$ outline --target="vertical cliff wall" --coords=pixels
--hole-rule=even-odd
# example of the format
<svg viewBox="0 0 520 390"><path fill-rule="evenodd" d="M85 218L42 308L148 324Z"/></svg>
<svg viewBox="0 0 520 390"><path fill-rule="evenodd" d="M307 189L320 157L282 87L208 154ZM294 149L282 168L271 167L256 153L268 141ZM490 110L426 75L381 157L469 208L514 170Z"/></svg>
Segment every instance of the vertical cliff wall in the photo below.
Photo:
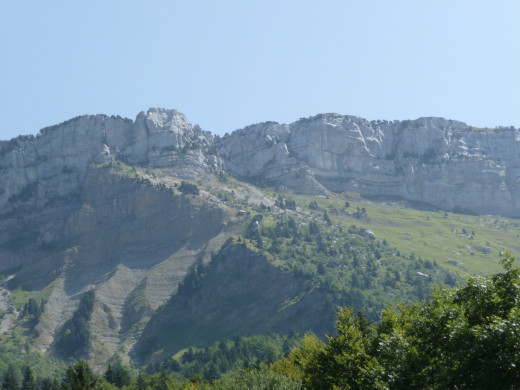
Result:
<svg viewBox="0 0 520 390"><path fill-rule="evenodd" d="M380 121L369 122L361 118L334 114L324 114L285 125L270 122L248 127L216 141L226 169L239 177L254 178L285 187L300 193L323 193L325 188L335 192L352 191L368 196L398 197L417 202L423 202L442 209L451 210L456 209L485 214L498 214L520 217L520 130L512 128L477 129L460 122L436 118L423 118L413 121L394 122Z"/></svg>

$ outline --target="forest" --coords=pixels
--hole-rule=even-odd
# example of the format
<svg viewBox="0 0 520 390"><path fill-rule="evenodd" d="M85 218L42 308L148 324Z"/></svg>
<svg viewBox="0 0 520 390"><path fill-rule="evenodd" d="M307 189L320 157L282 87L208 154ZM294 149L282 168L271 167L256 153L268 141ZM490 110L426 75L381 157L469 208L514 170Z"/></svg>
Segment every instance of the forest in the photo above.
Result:
<svg viewBox="0 0 520 390"><path fill-rule="evenodd" d="M10 366L3 378L2 389L14 390L43 389L47 390L98 389L266 389L485 389L493 388L516 389L520 380L520 306L520 270L510 252L504 252L501 261L503 270L488 277L473 276L457 287L439 285L433 289L430 298L422 302L388 305L377 322L370 321L362 311L347 307L339 307L335 332L322 341L312 334L271 335L247 338L237 336L232 340L223 341L201 350L189 349L160 363L150 364L140 371L119 361L110 363L103 372L96 372L82 359L49 376L39 377L37 368L19 362ZM87 296L84 302L86 313L91 296Z"/></svg>

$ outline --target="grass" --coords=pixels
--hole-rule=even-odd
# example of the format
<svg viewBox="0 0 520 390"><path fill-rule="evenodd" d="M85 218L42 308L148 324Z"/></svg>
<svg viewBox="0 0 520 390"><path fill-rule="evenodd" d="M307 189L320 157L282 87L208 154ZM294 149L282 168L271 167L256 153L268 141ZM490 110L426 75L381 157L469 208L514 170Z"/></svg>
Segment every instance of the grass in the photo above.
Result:
<svg viewBox="0 0 520 390"><path fill-rule="evenodd" d="M31 292L23 290L19 288L18 288L13 291L12 290L10 302L15 306L17 310L23 310L24 304L28 301L31 296Z"/></svg>
<svg viewBox="0 0 520 390"><path fill-rule="evenodd" d="M434 261L443 266L462 275L467 274L489 274L502 269L499 264L500 252L509 248L515 253L520 252L520 221L508 218L492 216L474 216L441 211L425 211L404 207L396 204L369 202L359 198L348 198L351 207L345 209L345 197L335 196L328 199L316 197L300 197L300 207L306 207L311 200L316 200L320 208L327 209L333 222L345 227L353 225L365 227L374 232L377 239L384 240L404 254ZM358 207L365 208L368 216L366 219L356 219L352 215L334 216L333 209L354 213ZM452 265L452 263L463 263L460 265Z"/></svg>
<svg viewBox="0 0 520 390"><path fill-rule="evenodd" d="M328 197L289 194L281 194L287 199L294 199L298 207L298 214L308 214L309 218L313 216L321 216L326 209L333 223L344 228L353 225L366 228L374 232L377 239L386 241L406 256L419 257L425 260L435 261L440 265L462 276L469 274L490 274L501 270L499 262L501 251L509 249L520 257L520 220L490 215L478 216L441 211L426 211L406 207L396 202L375 202L364 199L355 193L332 194ZM221 201L233 206L255 213L264 213L263 225L268 227L275 222L268 211L260 209L257 205L247 202L249 194L257 190L274 202L280 194L269 188L258 188L227 176L225 184L215 181L204 183L203 188L213 194L225 193L228 199L221 196ZM366 209L368 219L358 219L353 216L358 207ZM314 199L318 204L319 210L311 210L308 206ZM350 203L349 208L345 208L345 200Z"/></svg>
<svg viewBox="0 0 520 390"><path fill-rule="evenodd" d="M332 194L328 197L288 194L282 194L283 198L295 200L298 207L298 214L306 214L309 218L321 216L326 209L332 222L344 228L354 225L372 230L378 240L385 240L404 255L432 261L460 275L473 274L490 274L501 269L499 262L501 250L509 249L515 254L520 252L520 220L496 216L476 216L440 211L424 211L403 206L396 202L375 202L364 199L355 193ZM254 193L260 192L273 202L281 195L269 187L260 188L238 180L226 174L221 180L198 181L197 185L202 189L217 197L219 201L233 208L245 210L251 213L262 213L265 217L263 221L264 226L271 226L276 221L269 216L275 209L270 212L249 200L255 197ZM117 168L130 178L140 178L139 170L122 164ZM368 219L356 219L353 215L357 207L366 209ZM311 210L308 206L312 199L318 203L319 210ZM203 197L189 197L191 203L204 203ZM345 209L345 201L350 202L350 207Z"/></svg>

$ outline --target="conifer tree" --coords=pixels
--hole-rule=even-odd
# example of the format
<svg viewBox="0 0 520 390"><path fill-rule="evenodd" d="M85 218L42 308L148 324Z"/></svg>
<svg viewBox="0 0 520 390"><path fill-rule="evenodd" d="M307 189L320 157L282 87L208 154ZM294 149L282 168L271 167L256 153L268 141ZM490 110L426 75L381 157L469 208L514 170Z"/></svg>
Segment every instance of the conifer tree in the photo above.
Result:
<svg viewBox="0 0 520 390"><path fill-rule="evenodd" d="M34 376L31 368L28 365L24 367L23 372L23 378L21 390L36 390L37 388Z"/></svg>
<svg viewBox="0 0 520 390"><path fill-rule="evenodd" d="M2 385L2 389L5 390L18 390L19 388L18 383L14 375L11 371L12 370L8 370L5 375L4 378Z"/></svg>

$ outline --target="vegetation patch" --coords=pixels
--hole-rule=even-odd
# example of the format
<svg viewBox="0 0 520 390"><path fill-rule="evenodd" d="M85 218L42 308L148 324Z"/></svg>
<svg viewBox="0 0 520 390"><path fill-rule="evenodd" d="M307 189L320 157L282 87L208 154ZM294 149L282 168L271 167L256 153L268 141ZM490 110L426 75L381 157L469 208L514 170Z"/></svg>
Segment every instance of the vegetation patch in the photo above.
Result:
<svg viewBox="0 0 520 390"><path fill-rule="evenodd" d="M90 290L84 294L80 301L78 308L74 313L71 319L65 322L58 337L55 342L55 348L58 353L64 357L77 357L86 354L91 340L91 332L89 322L94 308L95 296L95 290Z"/></svg>

